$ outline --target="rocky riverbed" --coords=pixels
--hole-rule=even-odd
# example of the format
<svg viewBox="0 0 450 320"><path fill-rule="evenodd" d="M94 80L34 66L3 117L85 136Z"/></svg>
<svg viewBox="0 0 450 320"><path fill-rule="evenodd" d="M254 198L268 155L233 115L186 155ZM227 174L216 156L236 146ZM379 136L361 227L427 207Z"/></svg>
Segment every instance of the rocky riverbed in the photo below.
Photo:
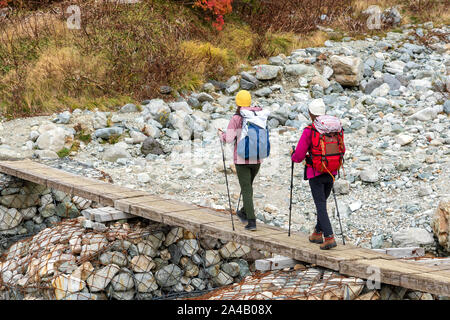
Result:
<svg viewBox="0 0 450 320"><path fill-rule="evenodd" d="M385 38L373 37L360 40L345 38L340 42L327 41L324 47L300 49L287 56L271 57L266 65L258 65L231 78L226 82L212 82L205 85L200 93L177 93L175 101L153 99L123 106L112 112L74 110L55 115L5 121L0 124L0 159L35 158L45 162L68 154L69 159L58 163L61 168L69 170L99 169L117 184L175 198L218 209L229 209L219 141L216 135L217 128L225 129L235 109L234 95L240 88L252 91L253 103L271 111L270 120L272 149L270 158L264 162L254 185L258 222L288 228L290 169L289 147L297 143L302 130L308 123L307 107L311 102L325 104L328 114L340 117L344 126L346 147L344 170L336 183L338 205L347 241L367 248L399 247L420 245L435 253L439 250L433 234L432 221L439 202L449 196L450 113L449 40L449 27L434 28L432 22L417 26L406 25L398 32L389 32ZM293 229L309 232L315 224L315 210L307 181L303 181L303 164L295 167L295 182L292 217ZM231 194L235 207L239 197L239 186L232 163L232 147L227 145L226 154ZM335 232L340 233L338 221L334 214L334 200L330 196L328 208ZM430 41L426 47L418 38L428 34Z"/></svg>

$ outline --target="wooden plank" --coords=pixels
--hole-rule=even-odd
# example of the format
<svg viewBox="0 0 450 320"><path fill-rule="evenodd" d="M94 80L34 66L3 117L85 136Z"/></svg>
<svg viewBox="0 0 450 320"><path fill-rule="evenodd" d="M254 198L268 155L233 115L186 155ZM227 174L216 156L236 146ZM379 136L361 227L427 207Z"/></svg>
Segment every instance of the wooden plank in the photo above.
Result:
<svg viewBox="0 0 450 320"><path fill-rule="evenodd" d="M373 252L367 249L352 246L347 249L339 251L333 249L325 251L321 250L317 253L316 264L338 271L340 270L340 263L346 261L353 261L363 259L367 260L380 259L385 259L389 260L395 258L387 256L385 254L378 252Z"/></svg>
<svg viewBox="0 0 450 320"><path fill-rule="evenodd" d="M400 285L406 288L446 296L450 296L450 272L447 270L443 271L427 272L420 273L410 274L405 273L401 274L400 279Z"/></svg>
<svg viewBox="0 0 450 320"><path fill-rule="evenodd" d="M431 269L426 267L407 263L400 260L393 260L379 259L369 260L363 259L361 260L341 261L339 272L346 275L359 277L366 279L374 275L375 269L380 270L380 282L390 284L397 286L401 286L401 276L404 274L410 274L425 273L430 271Z"/></svg>
<svg viewBox="0 0 450 320"><path fill-rule="evenodd" d="M317 260L317 255L319 252L319 245L311 243L303 237L296 234L291 233L290 238L285 231L283 234L272 234L267 237L270 242L270 245L267 249L267 251L276 253L285 256L291 257L297 260L314 264L316 264Z"/></svg>
<svg viewBox="0 0 450 320"><path fill-rule="evenodd" d="M440 266L447 267L447 265L450 269L450 258L427 258L429 259L411 260L412 263L414 263L426 265L434 269L434 267Z"/></svg>
<svg viewBox="0 0 450 320"><path fill-rule="evenodd" d="M0 171L5 174L13 176L15 176L16 178L17 174L17 170L13 168L10 168L10 167L3 164L0 164Z"/></svg>
<svg viewBox="0 0 450 320"><path fill-rule="evenodd" d="M83 187L84 194L90 194L94 196L98 197L98 202L106 206L114 207L114 201L117 200L134 197L143 196L147 195L147 193L126 188L121 188L108 183L103 183L98 185L86 186ZM91 197L84 197L89 199Z"/></svg>
<svg viewBox="0 0 450 320"><path fill-rule="evenodd" d="M96 194L92 193L91 189L87 189L88 187L93 188L97 187L101 187L105 184L100 182L96 185L93 184L88 186L81 186L73 189L73 195L81 197L85 199L86 199L100 203L100 198L98 194Z"/></svg>
<svg viewBox="0 0 450 320"><path fill-rule="evenodd" d="M160 213L168 213L180 211L185 211L198 209L198 210L202 209L196 206L172 200L162 200L160 201L153 201L145 203L145 207L146 206L149 211L152 211ZM140 204L140 206L143 206L144 204Z"/></svg>
<svg viewBox="0 0 450 320"><path fill-rule="evenodd" d="M171 225L180 226L195 233L200 233L202 229L202 224L209 224L213 225L222 222L229 221L227 217L219 214L214 215L209 213L207 209L200 208L198 209L183 211L171 212L162 214L163 223Z"/></svg>
<svg viewBox="0 0 450 320"><path fill-rule="evenodd" d="M156 201L163 201L164 199L160 197L156 196L149 195L145 195L145 196L132 197L123 199L115 200L114 203L114 208L128 213L132 213L132 206L138 204Z"/></svg>
<svg viewBox="0 0 450 320"><path fill-rule="evenodd" d="M245 227L235 216L234 221L235 231L233 231L230 215L224 215L219 218L223 219L220 221L206 222L202 224L200 233L205 236L222 239L226 241L231 241L246 245L258 250L270 251L268 249L271 243L267 237L276 233L285 233L281 230L275 230L258 226L258 231L251 231L245 230Z"/></svg>
<svg viewBox="0 0 450 320"><path fill-rule="evenodd" d="M14 175L15 176L20 179L32 182L37 184L46 186L47 181L49 176L44 173L31 173L19 171L16 171Z"/></svg>
<svg viewBox="0 0 450 320"><path fill-rule="evenodd" d="M141 196L145 196L146 194L145 192L139 191L123 191L125 192L109 193L99 194L99 202L103 204L104 205L114 207L114 202L117 200L128 198Z"/></svg>

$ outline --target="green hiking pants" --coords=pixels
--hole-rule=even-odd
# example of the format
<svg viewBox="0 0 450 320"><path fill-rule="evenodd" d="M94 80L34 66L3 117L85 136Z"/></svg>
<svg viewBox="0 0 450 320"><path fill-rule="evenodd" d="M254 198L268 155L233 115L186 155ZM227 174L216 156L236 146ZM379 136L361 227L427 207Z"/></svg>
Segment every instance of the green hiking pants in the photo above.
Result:
<svg viewBox="0 0 450 320"><path fill-rule="evenodd" d="M253 196L253 182L260 168L260 164L236 164L236 169L239 182L243 199L244 213L245 211L248 220L256 219L254 211Z"/></svg>

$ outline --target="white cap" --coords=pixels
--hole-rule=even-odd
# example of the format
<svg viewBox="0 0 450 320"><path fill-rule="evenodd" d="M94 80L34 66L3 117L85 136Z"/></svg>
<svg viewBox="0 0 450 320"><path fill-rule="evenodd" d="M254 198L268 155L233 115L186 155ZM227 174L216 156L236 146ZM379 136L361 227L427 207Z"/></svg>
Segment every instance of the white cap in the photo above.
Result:
<svg viewBox="0 0 450 320"><path fill-rule="evenodd" d="M314 100L310 102L308 109L310 113L316 116L326 115L325 114L326 107L325 105L322 98L318 98L320 99L314 99Z"/></svg>

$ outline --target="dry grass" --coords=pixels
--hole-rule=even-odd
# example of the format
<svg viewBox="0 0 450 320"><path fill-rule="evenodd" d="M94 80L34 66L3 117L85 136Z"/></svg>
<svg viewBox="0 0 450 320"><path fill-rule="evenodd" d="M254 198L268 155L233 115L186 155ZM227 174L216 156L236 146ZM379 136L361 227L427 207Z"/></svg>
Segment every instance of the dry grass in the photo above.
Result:
<svg viewBox="0 0 450 320"><path fill-rule="evenodd" d="M323 46L326 40L329 40L330 38L329 34L325 32L319 30L308 34L298 36L298 47L300 48L315 47Z"/></svg>
<svg viewBox="0 0 450 320"><path fill-rule="evenodd" d="M44 106L46 101L62 96L76 97L82 95L89 96L98 96L104 89L106 81L106 75L107 63L103 60L94 56L83 56L74 48L65 47L57 50L50 49L43 53L35 65L29 69L25 83L27 88L26 98L29 102L40 103Z"/></svg>
<svg viewBox="0 0 450 320"><path fill-rule="evenodd" d="M362 38L368 33L381 35L390 29L367 31L367 15L361 13L371 5L377 5L383 10L398 4L403 19L402 23L433 21L437 25L450 22L450 12L445 6L449 0L305 0L235 1L233 14L227 18L223 32L218 32L203 20L202 13L194 10L184 1L144 0L139 4L125 5L109 1L73 0L61 4L59 16L48 10L21 11L0 22L0 111L5 115L14 116L55 112L65 109L84 108L106 109L124 103L158 96L160 85L170 85L176 89L196 90L208 79L223 80L236 73L240 65L263 62L268 57L282 53L288 55L293 49L322 46L327 39L336 40L346 35ZM70 30L66 29L64 9L70 4L78 4L83 8L82 30ZM334 33L319 31L318 26L334 28ZM35 10L37 1L22 1L24 5L32 4ZM323 22L319 17L325 13L328 18ZM254 5L262 10L254 10Z"/></svg>
<svg viewBox="0 0 450 320"><path fill-rule="evenodd" d="M54 36L65 36L67 32L66 24L59 19L55 14L46 12L48 13L31 13L24 17L14 17L4 22L1 27L0 32L0 37L4 43L5 42L16 41L23 38L39 37L43 34L51 34Z"/></svg>
<svg viewBox="0 0 450 320"><path fill-rule="evenodd" d="M404 17L404 23L422 23L430 21L433 21L435 25L450 24L450 19L449 0L401 0L401 6L405 12Z"/></svg>
<svg viewBox="0 0 450 320"><path fill-rule="evenodd" d="M217 36L214 42L217 46L221 48L225 48L230 51L232 51L241 62L246 62L250 56L252 51L253 44L256 38L256 36L252 31L250 27L241 23L237 22L238 23L229 23L225 24L224 29Z"/></svg>

